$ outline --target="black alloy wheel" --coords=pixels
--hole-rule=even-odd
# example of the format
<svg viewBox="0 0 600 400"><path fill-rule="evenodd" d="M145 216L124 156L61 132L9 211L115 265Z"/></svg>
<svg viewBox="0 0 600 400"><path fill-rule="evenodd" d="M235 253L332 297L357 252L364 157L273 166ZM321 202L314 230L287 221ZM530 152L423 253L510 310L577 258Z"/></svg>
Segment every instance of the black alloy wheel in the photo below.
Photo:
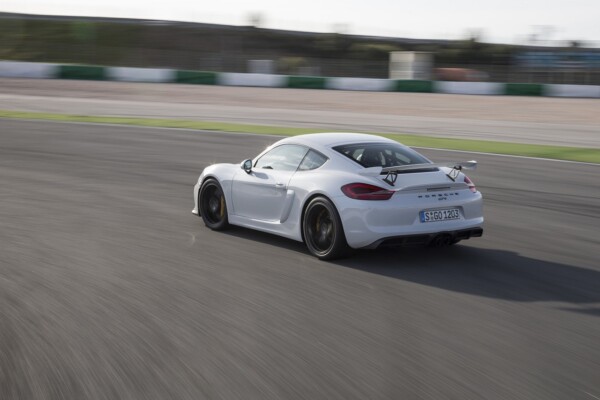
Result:
<svg viewBox="0 0 600 400"><path fill-rule="evenodd" d="M345 256L350 251L346 241L340 217L334 205L327 199L323 197L318 197L311 200L305 209L302 228L303 232L304 240L311 254L322 260L331 260Z"/></svg>
<svg viewBox="0 0 600 400"><path fill-rule="evenodd" d="M224 193L219 183L213 179L208 179L203 183L199 192L198 204L201 216L206 226L213 230L221 230L225 229L229 226L227 212L227 208Z"/></svg>

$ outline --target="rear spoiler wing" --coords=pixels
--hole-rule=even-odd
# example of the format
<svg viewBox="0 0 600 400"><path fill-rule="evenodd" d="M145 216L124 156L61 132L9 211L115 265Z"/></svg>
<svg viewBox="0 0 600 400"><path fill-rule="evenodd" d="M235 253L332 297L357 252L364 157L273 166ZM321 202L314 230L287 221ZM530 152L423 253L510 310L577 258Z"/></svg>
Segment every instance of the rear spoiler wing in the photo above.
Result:
<svg viewBox="0 0 600 400"><path fill-rule="evenodd" d="M397 178L398 173L408 171L443 167L452 169L446 174L452 181L455 181L461 170L475 170L477 167L477 161L471 160L472 161L458 162L432 163L416 164L407 165L382 168L383 167L374 167L366 168L360 171L359 174L365 176L370 176L374 177L382 174L386 174L384 181L393 186Z"/></svg>

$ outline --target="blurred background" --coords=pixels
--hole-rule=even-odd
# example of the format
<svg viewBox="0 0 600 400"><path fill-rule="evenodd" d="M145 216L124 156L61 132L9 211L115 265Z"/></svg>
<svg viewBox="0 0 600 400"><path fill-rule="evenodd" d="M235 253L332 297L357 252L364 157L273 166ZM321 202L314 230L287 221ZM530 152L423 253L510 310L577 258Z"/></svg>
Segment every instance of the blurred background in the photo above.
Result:
<svg viewBox="0 0 600 400"><path fill-rule="evenodd" d="M41 62L72 63L113 66L150 67L223 72L254 72L297 75L382 78L390 77L390 53L398 51L424 52L432 55L432 79L455 81L479 81L528 83L600 84L600 49L594 40L558 39L559 28L551 25L533 25L513 43L488 42L484 29L472 29L462 33L463 38L435 39L352 34L349 24L334 24L329 26L329 32L315 32L267 28L264 14L258 12L247 14L243 25L227 25L208 23L95 17L47 16L10 13L0 13L0 59Z"/></svg>
<svg viewBox="0 0 600 400"><path fill-rule="evenodd" d="M389 0L211 1L185 0L0 0L0 400L125 399L327 399L600 400L600 186L600 29L598 0L469 0L406 2ZM269 134L291 134L316 130L390 133L435 161L480 161L471 177L485 196L485 236L443 249L384 249L358 252L349 258L326 264L309 255L302 243L241 228L213 233L192 213L192 187L205 166L252 158L278 139ZM396 92L380 92L379 80L310 78L314 76L396 79ZM217 72L256 73L225 77Z"/></svg>

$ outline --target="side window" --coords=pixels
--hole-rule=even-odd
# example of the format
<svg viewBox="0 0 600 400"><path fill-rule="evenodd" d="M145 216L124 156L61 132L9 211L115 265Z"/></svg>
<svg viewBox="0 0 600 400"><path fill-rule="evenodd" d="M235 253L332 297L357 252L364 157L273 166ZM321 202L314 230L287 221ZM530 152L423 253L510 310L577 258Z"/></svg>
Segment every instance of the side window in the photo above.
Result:
<svg viewBox="0 0 600 400"><path fill-rule="evenodd" d="M324 156L317 152L310 149L299 166L299 170L302 171L313 170L318 168L325 163L328 159Z"/></svg>
<svg viewBox="0 0 600 400"><path fill-rule="evenodd" d="M327 157L313 150L309 150L308 152L300 164L299 171L308 171L319 168L322 165L327 161Z"/></svg>
<svg viewBox="0 0 600 400"><path fill-rule="evenodd" d="M295 171L307 152L307 148L297 145L282 145L272 149L263 155L255 164L255 168L278 170L285 171Z"/></svg>

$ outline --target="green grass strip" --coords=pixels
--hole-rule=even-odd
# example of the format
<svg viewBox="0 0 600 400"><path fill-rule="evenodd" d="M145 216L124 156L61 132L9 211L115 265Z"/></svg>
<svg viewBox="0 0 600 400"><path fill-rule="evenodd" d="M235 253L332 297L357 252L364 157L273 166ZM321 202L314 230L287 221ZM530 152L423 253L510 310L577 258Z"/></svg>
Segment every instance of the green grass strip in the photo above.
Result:
<svg viewBox="0 0 600 400"><path fill-rule="evenodd" d="M600 148L584 148L561 146L554 146L478 140L445 138L405 134L373 133L396 140L410 146L500 154L534 157L594 163L600 164ZM202 121L125 117L88 116L12 111L6 111L0 110L0 118L56 121L127 125L149 127L183 128L188 129L287 136L321 132L325 129L269 126L209 121Z"/></svg>
<svg viewBox="0 0 600 400"><path fill-rule="evenodd" d="M322 129L312 128L294 128L233 123L213 121L201 121L170 119L127 117L97 116L76 115L47 113L12 111L6 111L0 110L0 118L39 120L46 120L62 122L73 122L106 124L127 125L149 127L158 127L216 131L260 134L289 136L310 133L324 132Z"/></svg>
<svg viewBox="0 0 600 400"><path fill-rule="evenodd" d="M516 143L492 141L433 137L403 134L399 135L393 134L378 134L399 141L408 146L467 151L542 158L583 162L596 163L600 164L600 148L587 148Z"/></svg>

